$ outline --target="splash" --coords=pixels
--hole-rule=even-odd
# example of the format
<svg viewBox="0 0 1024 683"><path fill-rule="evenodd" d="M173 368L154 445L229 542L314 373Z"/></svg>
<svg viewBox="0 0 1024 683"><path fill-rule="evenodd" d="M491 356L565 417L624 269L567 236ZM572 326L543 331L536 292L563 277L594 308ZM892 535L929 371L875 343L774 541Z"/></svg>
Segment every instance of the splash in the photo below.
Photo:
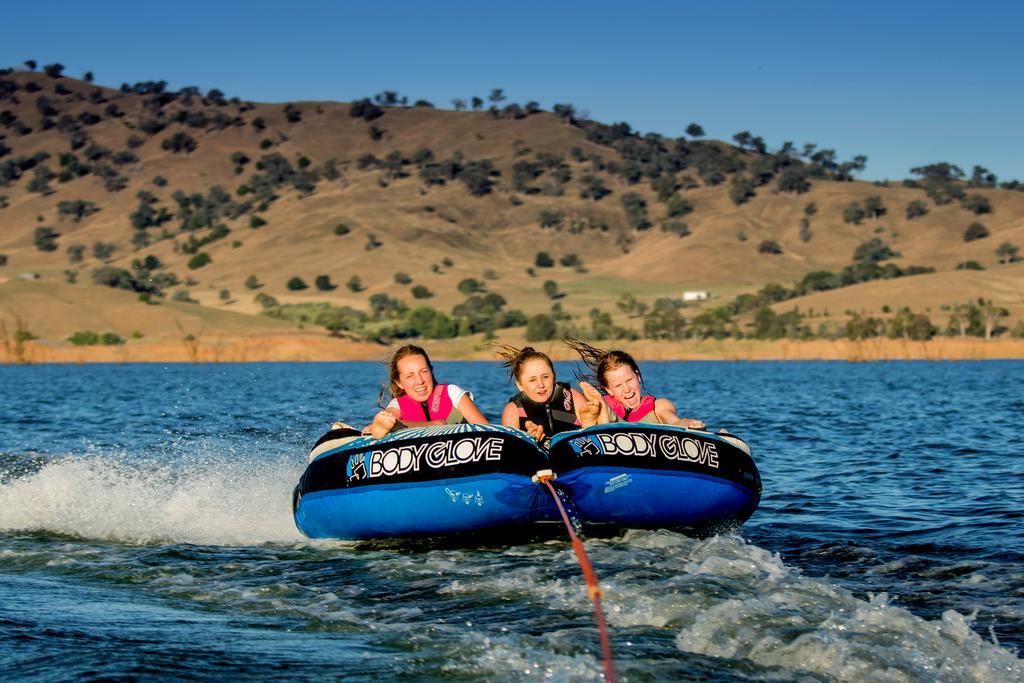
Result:
<svg viewBox="0 0 1024 683"><path fill-rule="evenodd" d="M172 466L149 459L109 454L64 458L42 464L33 473L0 482L0 530L46 531L77 536L142 544L172 542L212 545L249 545L298 541L303 539L293 525L291 510L291 491L302 470L302 462L291 460L263 461L241 460L219 455Z"/></svg>

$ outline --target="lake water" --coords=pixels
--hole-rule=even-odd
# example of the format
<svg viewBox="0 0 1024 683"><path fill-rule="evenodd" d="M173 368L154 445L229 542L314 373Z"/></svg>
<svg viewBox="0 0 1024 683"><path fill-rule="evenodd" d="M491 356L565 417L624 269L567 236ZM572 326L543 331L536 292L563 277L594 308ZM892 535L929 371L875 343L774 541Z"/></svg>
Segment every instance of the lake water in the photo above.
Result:
<svg viewBox="0 0 1024 683"><path fill-rule="evenodd" d="M307 449L334 418L361 424L370 418L384 368L372 363L329 364L0 366L0 680L193 679L315 680L330 677L597 680L602 669L594 618L571 546L562 538L496 540L485 548L306 541L293 527L289 494L305 466ZM617 671L622 680L1024 681L1024 362L748 363L644 363L649 390L674 399L681 413L730 430L748 440L765 482L761 507L738 532L699 541L670 531L634 531L586 542L602 584ZM495 419L512 389L496 363L437 363L438 377L471 389L485 414ZM570 379L572 364L558 364L559 377Z"/></svg>

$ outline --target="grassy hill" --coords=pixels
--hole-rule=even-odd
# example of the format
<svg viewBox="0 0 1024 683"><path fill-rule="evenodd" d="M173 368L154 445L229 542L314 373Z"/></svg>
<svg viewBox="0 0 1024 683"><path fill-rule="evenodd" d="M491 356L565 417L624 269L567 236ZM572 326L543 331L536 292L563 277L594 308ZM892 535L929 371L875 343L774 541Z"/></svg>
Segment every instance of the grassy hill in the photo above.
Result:
<svg viewBox="0 0 1024 683"><path fill-rule="evenodd" d="M489 111L452 111L382 102L259 104L145 83L114 90L57 75L15 70L0 76L0 259L0 316L19 316L38 337L59 341L78 329L110 329L121 335L176 336L187 320L201 320L206 329L239 336L296 330L302 320L287 322L258 315L269 304L327 303L369 312L373 294L447 313L467 299L469 277L528 316L561 308L559 324L586 330L592 308L608 312L618 326L642 331L644 318L617 310L618 299L627 292L651 308L658 299L678 299L684 290L709 290L711 308L775 282L790 286L811 272L843 270L860 244L876 237L898 254L889 264L932 267L935 273L875 281L774 303L774 310L829 311L829 322L838 326L854 311L883 317L904 306L926 313L942 328L953 304L983 296L1010 313L1002 324L1009 331L1024 314L1024 268L995 255L999 244L1024 245L1024 192L955 178L879 185L849 179L857 169L821 154L766 150L756 138L740 147L713 141L667 139L531 108L508 104ZM94 271L127 272L120 289L95 284ZM855 223L843 217L853 203L869 206L882 206ZM965 242L965 230L977 221L988 235ZM970 200L935 203L950 187ZM750 310L737 315L734 329L745 330L754 317ZM907 218L910 203L922 202L925 215ZM535 264L541 251L553 257L553 268ZM316 288L317 276L327 276L333 288ZM149 255L156 268L132 268ZM416 286L427 288L432 297L415 299ZM549 279L557 283L556 299L543 286ZM970 260L986 270L956 270ZM193 268L197 254L207 254L208 264ZM288 288L299 277L308 288Z"/></svg>

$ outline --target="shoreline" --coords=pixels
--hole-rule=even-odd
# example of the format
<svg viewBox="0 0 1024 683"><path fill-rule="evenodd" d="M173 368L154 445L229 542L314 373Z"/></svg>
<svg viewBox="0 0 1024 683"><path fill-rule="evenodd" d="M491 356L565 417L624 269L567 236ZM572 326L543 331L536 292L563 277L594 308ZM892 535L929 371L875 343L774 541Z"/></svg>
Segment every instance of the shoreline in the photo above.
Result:
<svg viewBox="0 0 1024 683"><path fill-rule="evenodd" d="M167 363L313 362L384 361L398 344L388 345L360 342L320 335L275 335L258 337L234 337L218 336L195 339L132 340L119 346L75 346L68 343L33 340L19 344L9 342L0 347L0 364ZM596 346L625 349L640 361L754 361L823 360L857 362L896 360L926 360L935 361L1024 359L1024 339L941 338L925 341L879 338L855 341L845 339L800 341L788 340L687 340L680 342L644 340L629 342L606 341L594 342ZM495 360L495 353L488 343L478 336L446 340L411 340L427 348L433 360ZM558 340L530 344L557 360L576 360L576 356ZM499 340L518 346L528 345L521 339Z"/></svg>

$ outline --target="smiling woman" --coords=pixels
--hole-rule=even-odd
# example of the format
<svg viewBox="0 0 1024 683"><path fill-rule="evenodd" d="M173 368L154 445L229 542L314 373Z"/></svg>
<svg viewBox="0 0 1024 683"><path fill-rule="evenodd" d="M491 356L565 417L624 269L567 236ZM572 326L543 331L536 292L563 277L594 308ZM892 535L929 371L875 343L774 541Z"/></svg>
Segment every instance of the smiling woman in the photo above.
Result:
<svg viewBox="0 0 1024 683"><path fill-rule="evenodd" d="M453 384L436 384L433 375L433 367L425 350L416 345L405 345L394 353L389 364L389 379L387 388L392 398L385 408L376 415L370 427L370 433L378 439L394 430L408 427L463 423L482 424L488 422L473 401L472 394Z"/></svg>
<svg viewBox="0 0 1024 683"><path fill-rule="evenodd" d="M602 423L618 421L667 424L702 430L706 427L703 421L678 416L673 402L666 398L658 398L644 393L644 385L639 366L629 353L619 350L602 350L575 339L565 339L566 343L579 354L607 395L601 403L598 421Z"/></svg>
<svg viewBox="0 0 1024 683"><path fill-rule="evenodd" d="M519 392L511 397L502 414L502 424L524 431L545 446L555 434L595 424L600 407L600 397L594 388L587 384L583 385L584 394L572 388L569 384L556 381L555 371L549 356L531 347L517 348L505 345L498 348L498 354L503 360L502 365L508 368Z"/></svg>

